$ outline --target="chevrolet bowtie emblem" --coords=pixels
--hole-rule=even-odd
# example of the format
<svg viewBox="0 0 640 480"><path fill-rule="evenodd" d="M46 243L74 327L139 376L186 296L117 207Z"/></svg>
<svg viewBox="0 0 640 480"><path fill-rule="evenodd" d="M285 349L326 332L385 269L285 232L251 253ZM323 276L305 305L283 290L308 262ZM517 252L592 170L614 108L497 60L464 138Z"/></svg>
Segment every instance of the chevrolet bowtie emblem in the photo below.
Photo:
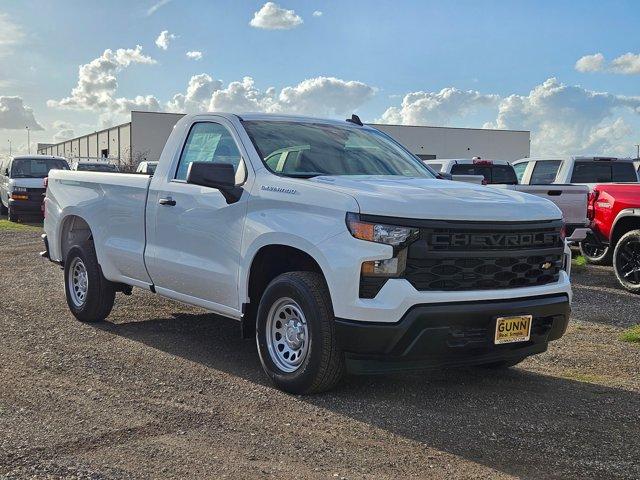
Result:
<svg viewBox="0 0 640 480"><path fill-rule="evenodd" d="M541 265L541 267L543 270L547 270L551 268L552 267L552 263L547 261Z"/></svg>

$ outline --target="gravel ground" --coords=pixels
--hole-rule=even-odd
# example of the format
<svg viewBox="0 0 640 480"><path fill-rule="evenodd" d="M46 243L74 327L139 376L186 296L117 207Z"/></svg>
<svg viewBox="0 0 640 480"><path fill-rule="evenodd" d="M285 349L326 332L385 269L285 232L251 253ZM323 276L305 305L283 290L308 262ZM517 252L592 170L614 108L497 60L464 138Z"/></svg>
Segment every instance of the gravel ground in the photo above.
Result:
<svg viewBox="0 0 640 480"><path fill-rule="evenodd" d="M610 269L589 267L574 275L575 302L569 333L544 353L526 361L518 368L499 373L471 369L408 375L353 377L332 393L300 398L274 390L264 379L252 341L240 340L238 324L197 309L175 304L137 289L131 297L120 296L108 323L87 326L74 320L65 304L61 270L36 256L40 246L38 228L21 231L0 231L0 478L241 478L323 479L438 478L640 478L640 346L619 341L620 331L638 321L640 298L620 290Z"/></svg>

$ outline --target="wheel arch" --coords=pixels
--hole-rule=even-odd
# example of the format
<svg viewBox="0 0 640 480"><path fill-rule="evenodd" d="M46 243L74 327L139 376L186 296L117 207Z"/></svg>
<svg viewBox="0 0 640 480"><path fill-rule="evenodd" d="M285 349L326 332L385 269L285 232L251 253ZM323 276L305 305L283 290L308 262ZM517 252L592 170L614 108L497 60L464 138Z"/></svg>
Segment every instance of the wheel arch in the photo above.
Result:
<svg viewBox="0 0 640 480"><path fill-rule="evenodd" d="M619 212L614 221L611 231L610 242L611 248L615 248L616 244L623 235L629 231L633 230L640 229L640 209L626 209Z"/></svg>
<svg viewBox="0 0 640 480"><path fill-rule="evenodd" d="M61 259L62 262L64 262L69 251L74 245L89 241L93 241L93 234L90 226L86 220L78 215L70 214L61 219L59 230L59 244Z"/></svg>
<svg viewBox="0 0 640 480"><path fill-rule="evenodd" d="M319 259L317 253L312 251L312 246L305 246L291 242L279 242L277 243L266 243L255 249L247 264L246 275L240 277L246 279L240 284L243 289L241 293L243 311L242 330L243 337L250 338L254 336L255 320L258 306L262 293L268 284L280 274L293 271L312 271L321 274L328 289L327 272L323 269L324 259Z"/></svg>

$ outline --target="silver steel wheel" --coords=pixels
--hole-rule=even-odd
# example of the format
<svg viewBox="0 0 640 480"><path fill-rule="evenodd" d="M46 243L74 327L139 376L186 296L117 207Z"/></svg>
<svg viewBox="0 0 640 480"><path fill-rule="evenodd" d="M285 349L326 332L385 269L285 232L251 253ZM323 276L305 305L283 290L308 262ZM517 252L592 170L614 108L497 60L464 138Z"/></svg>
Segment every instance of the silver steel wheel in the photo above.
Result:
<svg viewBox="0 0 640 480"><path fill-rule="evenodd" d="M68 286L70 296L73 303L76 307L82 307L86 300L88 289L88 275L87 270L81 258L75 257L72 261L69 269Z"/></svg>
<svg viewBox="0 0 640 480"><path fill-rule="evenodd" d="M271 306L266 323L266 338L267 348L271 359L278 368L287 373L293 372L299 368L307 356L309 345L309 332L306 319L300 306L292 298L281 298Z"/></svg>

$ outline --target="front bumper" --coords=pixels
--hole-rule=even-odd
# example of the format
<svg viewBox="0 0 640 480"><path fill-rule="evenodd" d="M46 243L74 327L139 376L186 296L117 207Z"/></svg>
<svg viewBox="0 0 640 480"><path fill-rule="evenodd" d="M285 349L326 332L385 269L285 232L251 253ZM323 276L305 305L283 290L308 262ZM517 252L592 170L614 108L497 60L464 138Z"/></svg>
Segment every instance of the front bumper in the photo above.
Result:
<svg viewBox="0 0 640 480"><path fill-rule="evenodd" d="M42 214L42 200L21 200L9 199L9 205L15 214Z"/></svg>
<svg viewBox="0 0 640 480"><path fill-rule="evenodd" d="M546 351L548 342L560 338L566 330L570 313L569 297L564 294L505 300L417 305L411 308L398 323L386 324L336 319L336 329L340 345L346 356L348 368L352 373L370 373L455 366L477 365L527 357ZM497 317L512 315L533 315L530 340L526 342L494 345L493 338Z"/></svg>

